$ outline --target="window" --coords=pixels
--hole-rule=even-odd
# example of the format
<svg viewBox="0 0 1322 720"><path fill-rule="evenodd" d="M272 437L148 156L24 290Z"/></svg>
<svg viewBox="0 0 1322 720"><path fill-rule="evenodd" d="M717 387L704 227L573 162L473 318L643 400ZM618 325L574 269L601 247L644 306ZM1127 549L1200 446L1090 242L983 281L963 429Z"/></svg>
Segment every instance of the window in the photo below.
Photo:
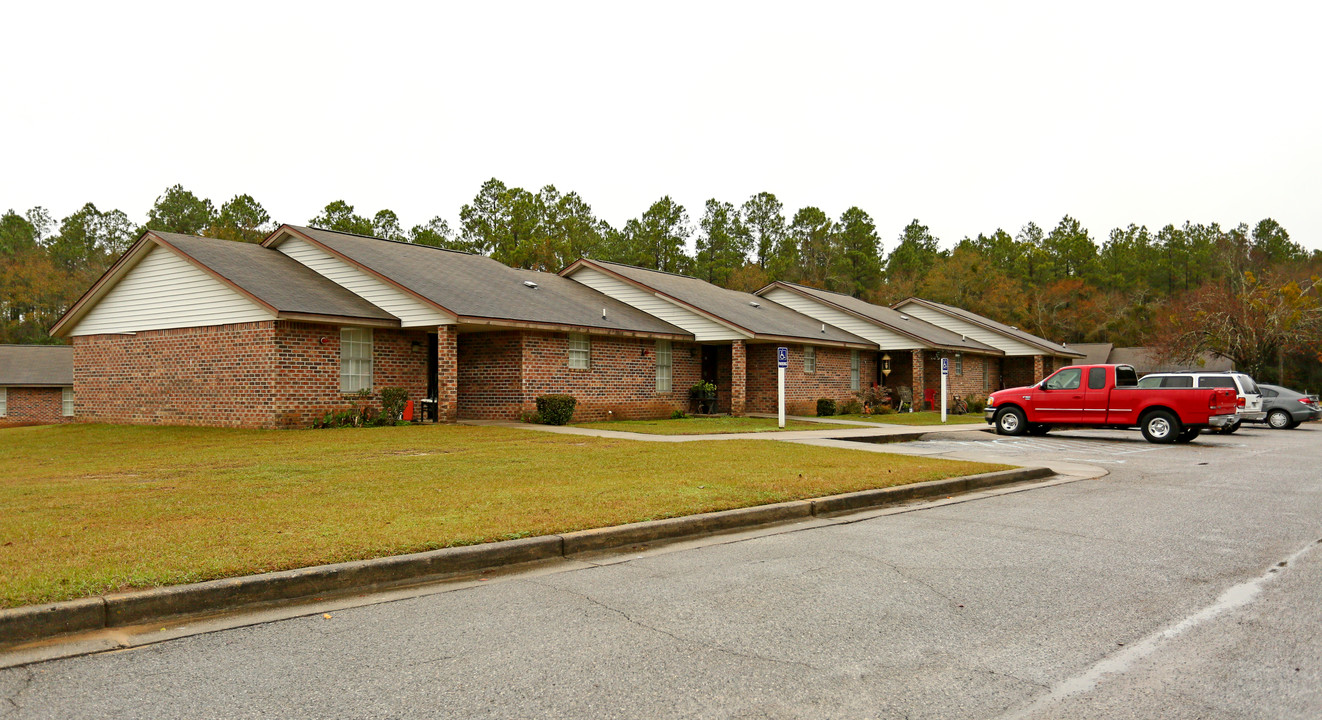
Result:
<svg viewBox="0 0 1322 720"><path fill-rule="evenodd" d="M815 349L813 346L803 346L804 371L808 373L814 373L816 368Z"/></svg>
<svg viewBox="0 0 1322 720"><path fill-rule="evenodd" d="M1168 376L1161 379L1160 387L1193 388L1193 378L1188 376Z"/></svg>
<svg viewBox="0 0 1322 720"><path fill-rule="evenodd" d="M372 372L373 338L371 329L345 327L341 329L340 362L340 388L342 392L350 393L372 389Z"/></svg>
<svg viewBox="0 0 1322 720"><path fill-rule="evenodd" d="M0 417L3 417L7 415L7 388L3 387L0 387Z"/></svg>
<svg viewBox="0 0 1322 720"><path fill-rule="evenodd" d="M72 387L64 387L62 390L62 413L64 417L74 417L74 392Z"/></svg>
<svg viewBox="0 0 1322 720"><path fill-rule="evenodd" d="M1044 385L1045 389L1052 390L1062 390L1079 389L1082 376L1082 368L1067 368L1057 373L1047 380Z"/></svg>
<svg viewBox="0 0 1322 720"><path fill-rule="evenodd" d="M860 350L851 350L851 364L850 373L851 389L856 391L860 389Z"/></svg>
<svg viewBox="0 0 1322 720"><path fill-rule="evenodd" d="M590 369L590 343L589 336L585 334L572 333L568 335L568 367L576 369Z"/></svg>
<svg viewBox="0 0 1322 720"><path fill-rule="evenodd" d="M672 346L670 340L657 340L655 353L656 365L656 393L672 393Z"/></svg>
<svg viewBox="0 0 1322 720"><path fill-rule="evenodd" d="M1214 377L1199 377L1197 386L1202 387L1230 388L1238 390L1233 378L1229 376L1216 376Z"/></svg>
<svg viewBox="0 0 1322 720"><path fill-rule="evenodd" d="M963 358L961 353L955 353L955 373L958 377L963 375Z"/></svg>
<svg viewBox="0 0 1322 720"><path fill-rule="evenodd" d="M1104 389L1106 386L1106 369L1098 367L1089 369L1088 384L1088 389Z"/></svg>
<svg viewBox="0 0 1322 720"><path fill-rule="evenodd" d="M1116 387L1133 387L1139 384L1137 373L1133 367L1121 365L1116 367Z"/></svg>

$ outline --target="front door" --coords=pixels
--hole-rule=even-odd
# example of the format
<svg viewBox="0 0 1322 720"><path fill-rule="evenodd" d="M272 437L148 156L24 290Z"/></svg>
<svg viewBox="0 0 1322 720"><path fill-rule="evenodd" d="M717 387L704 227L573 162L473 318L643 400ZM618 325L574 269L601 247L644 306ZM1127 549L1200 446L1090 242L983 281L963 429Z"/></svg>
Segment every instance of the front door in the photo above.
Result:
<svg viewBox="0 0 1322 720"><path fill-rule="evenodd" d="M717 346L703 345L701 351L701 370L702 380L716 385L718 378L719 355Z"/></svg>

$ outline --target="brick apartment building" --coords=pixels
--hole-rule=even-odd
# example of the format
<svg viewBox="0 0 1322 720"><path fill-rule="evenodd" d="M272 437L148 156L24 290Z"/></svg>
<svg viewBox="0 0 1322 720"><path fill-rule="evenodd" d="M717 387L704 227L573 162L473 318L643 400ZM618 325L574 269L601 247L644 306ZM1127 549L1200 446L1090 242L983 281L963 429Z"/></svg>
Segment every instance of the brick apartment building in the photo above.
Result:
<svg viewBox="0 0 1322 720"><path fill-rule="evenodd" d="M533 411L538 395L567 392L577 398L576 420L662 416L690 408L689 388L701 379L716 383L718 412L775 412L775 348L790 348L786 402L791 412L810 413L817 398L846 399L862 387L887 379L882 366L894 365L891 383L908 377L918 390L931 385L941 353L958 357L955 390L994 387L1003 371L987 360L1003 354L993 343L957 337L935 325L894 319L897 312L827 293L776 283L760 296L720 288L697 279L584 258L557 274L514 269L484 256L284 224L259 245L147 231L52 328L52 334L72 340L74 407L79 421L278 428L305 426L324 413L388 387L400 387L435 419L517 419ZM789 297L818 297L820 307L850 307L851 318L871 321L839 324L794 303ZM888 324L900 323L921 341L905 347L878 342Z"/></svg>
<svg viewBox="0 0 1322 720"><path fill-rule="evenodd" d="M74 417L73 372L73 348L61 345L0 345L0 427L33 424L52 424L72 421Z"/></svg>

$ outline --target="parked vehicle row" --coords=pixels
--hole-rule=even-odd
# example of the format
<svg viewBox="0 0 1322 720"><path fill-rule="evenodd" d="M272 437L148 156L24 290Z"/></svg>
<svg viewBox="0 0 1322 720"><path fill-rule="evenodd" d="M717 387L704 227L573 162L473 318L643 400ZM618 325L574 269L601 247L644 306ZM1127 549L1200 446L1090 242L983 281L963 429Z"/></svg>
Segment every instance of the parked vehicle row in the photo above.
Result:
<svg viewBox="0 0 1322 720"><path fill-rule="evenodd" d="M1274 428L1291 428L1322 415L1322 409L1314 398L1277 386L1258 386L1249 375L1237 372L1154 373L1140 379L1132 365L1069 365L1034 385L997 391L989 396L984 413L986 421L1001 435L1044 434L1054 427L1075 426L1124 429L1138 427L1150 443L1189 442L1208 429L1234 433L1244 422L1264 422Z"/></svg>

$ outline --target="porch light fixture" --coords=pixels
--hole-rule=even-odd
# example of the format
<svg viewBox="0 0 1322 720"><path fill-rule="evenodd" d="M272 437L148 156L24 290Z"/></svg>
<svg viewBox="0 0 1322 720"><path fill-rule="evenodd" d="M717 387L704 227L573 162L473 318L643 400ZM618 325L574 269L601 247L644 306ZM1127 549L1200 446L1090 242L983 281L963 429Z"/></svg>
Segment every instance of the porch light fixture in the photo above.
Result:
<svg viewBox="0 0 1322 720"><path fill-rule="evenodd" d="M891 372L891 358L888 354L884 354L881 359L883 364L882 367L882 372L885 377L888 377Z"/></svg>

